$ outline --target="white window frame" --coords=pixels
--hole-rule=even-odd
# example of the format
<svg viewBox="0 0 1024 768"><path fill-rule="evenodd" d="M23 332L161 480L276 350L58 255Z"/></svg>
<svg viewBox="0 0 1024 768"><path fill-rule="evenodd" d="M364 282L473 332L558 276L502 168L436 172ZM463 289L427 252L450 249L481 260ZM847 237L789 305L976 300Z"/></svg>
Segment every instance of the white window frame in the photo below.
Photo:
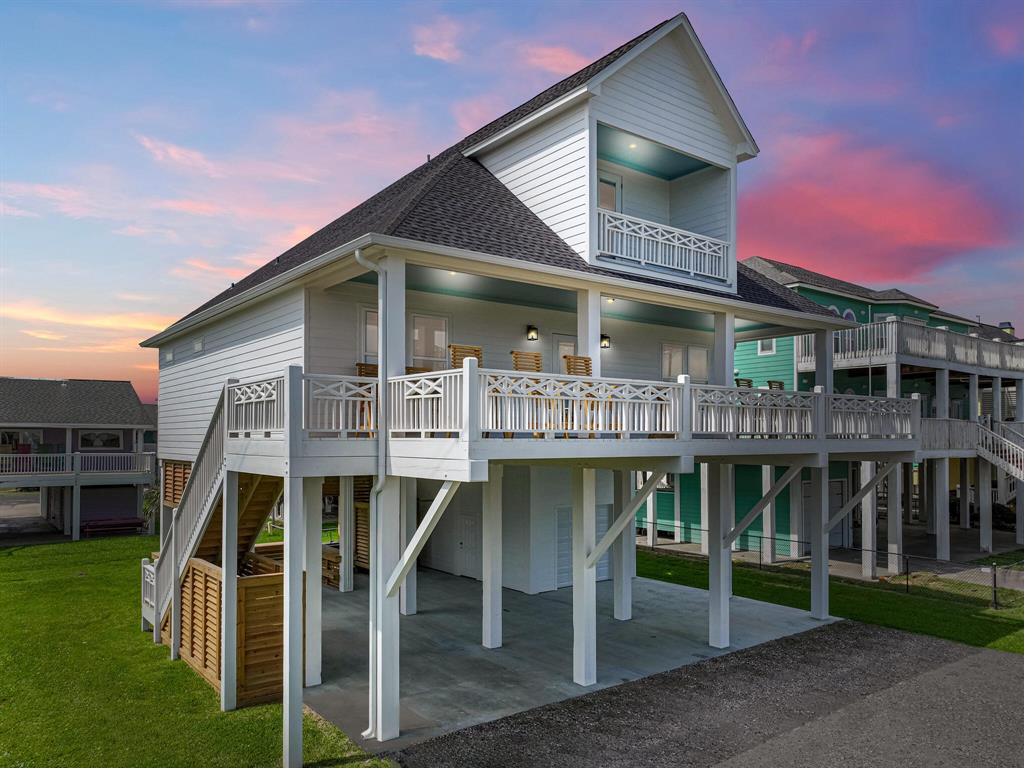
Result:
<svg viewBox="0 0 1024 768"><path fill-rule="evenodd" d="M120 451L124 450L124 436L123 431L115 429L94 429L82 430L80 429L78 433L78 451L97 451L101 452ZM112 447L102 446L98 447L83 445L83 436L98 432L110 432L116 434L118 439L118 443L116 447Z"/></svg>
<svg viewBox="0 0 1024 768"><path fill-rule="evenodd" d="M757 339L757 356L768 356L775 355L777 350L776 343L776 339L774 338ZM770 344L770 348L765 350L762 346L767 343Z"/></svg>
<svg viewBox="0 0 1024 768"><path fill-rule="evenodd" d="M412 311L408 313L407 330L407 360L409 366L421 367L417 361L425 361L437 363L435 370L446 370L449 366L448 346L452 343L453 333L451 316L443 313ZM418 317L437 319L443 320L445 325L445 344L440 358L424 357L414 357L415 331L415 322Z"/></svg>
<svg viewBox="0 0 1024 768"><path fill-rule="evenodd" d="M607 183L615 186L615 206L613 210L620 213L623 212L623 185L621 175L600 171L598 172L598 181L597 198L599 208L600 206L600 191L602 183Z"/></svg>
<svg viewBox="0 0 1024 768"><path fill-rule="evenodd" d="M711 348L705 344L681 342L679 341L662 341L661 348L660 364L663 380L670 381L675 381L675 377L666 377L664 367L664 355L667 347L673 347L680 348L682 356L681 363L682 373L691 376L691 382L697 384L706 384L710 380L706 377L698 378L693 377L689 370L690 349L701 349L705 352L708 364L708 372L710 375L711 353Z"/></svg>
<svg viewBox="0 0 1024 768"><path fill-rule="evenodd" d="M665 354L668 348L674 348L679 350L680 356L680 371L685 373L687 358L687 344L680 342L662 342L661 347L661 366L662 378L667 381L676 381L675 377L670 374L666 374L665 367Z"/></svg>
<svg viewBox="0 0 1024 768"><path fill-rule="evenodd" d="M378 314L378 324L379 318L378 308L374 305L359 305L359 319L358 362L375 364L378 363L378 355L370 355L366 347L367 315L370 313ZM367 359L372 356L373 360Z"/></svg>
<svg viewBox="0 0 1024 768"><path fill-rule="evenodd" d="M842 315L843 319L844 319L856 322L858 319L854 310L848 308L843 311Z"/></svg>

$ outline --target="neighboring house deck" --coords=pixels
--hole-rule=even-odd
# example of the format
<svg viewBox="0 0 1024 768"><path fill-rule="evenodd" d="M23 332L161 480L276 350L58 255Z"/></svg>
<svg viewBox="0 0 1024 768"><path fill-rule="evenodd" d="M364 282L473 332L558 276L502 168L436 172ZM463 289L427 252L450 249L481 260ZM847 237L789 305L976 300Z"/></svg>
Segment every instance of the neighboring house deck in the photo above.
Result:
<svg viewBox="0 0 1024 768"><path fill-rule="evenodd" d="M83 531L124 520L141 518L142 488L155 482L155 456L143 450L143 434L155 427L129 382L115 381L33 379L1 377L0 388L0 488L40 488L41 514L57 528L77 541Z"/></svg>

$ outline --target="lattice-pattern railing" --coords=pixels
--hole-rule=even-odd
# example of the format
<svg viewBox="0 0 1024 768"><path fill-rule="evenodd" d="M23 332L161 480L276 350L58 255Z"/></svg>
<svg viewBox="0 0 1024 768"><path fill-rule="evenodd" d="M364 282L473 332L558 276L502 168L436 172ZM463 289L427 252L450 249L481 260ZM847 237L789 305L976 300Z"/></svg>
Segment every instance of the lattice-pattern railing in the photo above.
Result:
<svg viewBox="0 0 1024 768"><path fill-rule="evenodd" d="M284 431L286 405L284 395L284 377L278 376L262 380L230 385L227 389L227 423L228 435L233 438L275 434Z"/></svg>
<svg viewBox="0 0 1024 768"><path fill-rule="evenodd" d="M655 267L707 279L727 282L730 278L730 248L728 242L612 211L598 210L598 250L602 253L633 262L644 267Z"/></svg>
<svg viewBox="0 0 1024 768"><path fill-rule="evenodd" d="M1004 438L1000 435L978 423L977 426L977 450L980 456L986 459L1017 479L1024 481L1024 447Z"/></svg>
<svg viewBox="0 0 1024 768"><path fill-rule="evenodd" d="M682 385L659 382L491 370L481 370L481 430L485 437L513 436L518 433L550 437L565 435L594 434L676 436L681 426Z"/></svg>
<svg viewBox="0 0 1024 768"><path fill-rule="evenodd" d="M901 439L913 439L920 400L908 398L889 398L834 394L828 396L827 411L828 437L851 439L855 438L866 439L884 438Z"/></svg>
<svg viewBox="0 0 1024 768"><path fill-rule="evenodd" d="M739 388L711 385L695 385L691 387L692 407L692 435L735 437L748 436L795 439L815 437L817 432L815 418L817 395L813 393Z"/></svg>
<svg viewBox="0 0 1024 768"><path fill-rule="evenodd" d="M388 382L389 430L392 435L427 436L438 433L461 432L463 425L463 370L448 370L390 378Z"/></svg>
<svg viewBox="0 0 1024 768"><path fill-rule="evenodd" d="M310 374L303 376L304 386L304 406L305 410L304 427L307 432L336 437L369 436L377 430L377 381L373 378Z"/></svg>

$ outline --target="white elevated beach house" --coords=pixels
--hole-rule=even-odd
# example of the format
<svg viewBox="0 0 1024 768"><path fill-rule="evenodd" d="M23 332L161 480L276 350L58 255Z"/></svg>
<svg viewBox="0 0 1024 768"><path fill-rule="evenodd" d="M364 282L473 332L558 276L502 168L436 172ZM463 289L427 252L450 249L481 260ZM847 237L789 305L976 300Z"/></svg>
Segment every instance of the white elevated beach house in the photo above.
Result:
<svg viewBox="0 0 1024 768"><path fill-rule="evenodd" d="M369 738L386 741L399 735L399 616L416 612L416 564L482 581L481 636L484 647L502 653L502 587L528 594L572 586L573 663L564 673L581 686L594 684L598 665L595 593L599 577L613 581L615 619L630 620L635 515L665 474L707 473L710 573L708 644L720 649L730 645L731 544L797 477L810 477L809 520L814 617L828 617L828 530L839 518L828 513L827 470L830 460L881 462L878 478L916 457L921 442L918 399L833 394L832 335L854 325L736 261L736 168L759 150L686 17L679 15L646 32L460 141L143 343L160 351L159 454L166 502L159 559L143 565L143 620L219 689L223 708L284 695L284 765L300 765L302 689L321 683L321 582L327 570L342 590L351 589L354 565L369 569ZM813 391L751 389L732 386L736 342L809 333L817 356ZM752 507L735 516L733 473L737 464L786 468ZM258 531L280 496L286 533L277 559L252 548ZM274 633L252 634L246 607L266 585L279 607ZM324 495L338 498L340 547L332 557L320 539ZM253 661L254 643L272 643L284 667Z"/></svg>

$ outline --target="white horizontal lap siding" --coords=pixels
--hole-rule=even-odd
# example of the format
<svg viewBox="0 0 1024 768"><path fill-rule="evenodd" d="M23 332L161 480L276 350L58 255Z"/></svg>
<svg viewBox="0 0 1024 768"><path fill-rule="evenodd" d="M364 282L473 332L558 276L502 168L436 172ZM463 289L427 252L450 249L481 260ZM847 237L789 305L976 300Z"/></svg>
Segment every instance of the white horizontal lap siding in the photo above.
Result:
<svg viewBox="0 0 1024 768"><path fill-rule="evenodd" d="M612 339L610 348L602 350L601 361L602 375L611 378L625 378L657 381L662 379L662 345L666 343L712 347L714 334L687 329L624 320L605 316L602 320L602 331Z"/></svg>
<svg viewBox="0 0 1024 768"><path fill-rule="evenodd" d="M306 334L308 341L308 368L311 373L343 375L355 375L354 365L360 358L361 330L359 318L362 305L376 309L377 291L373 285L354 285L334 290L310 290L307 294L307 319Z"/></svg>
<svg viewBox="0 0 1024 768"><path fill-rule="evenodd" d="M609 161L599 160L598 165L599 174L610 174L621 178L622 213L661 224L669 224L670 198L670 187L669 182Z"/></svg>
<svg viewBox="0 0 1024 768"><path fill-rule="evenodd" d="M735 163L735 141L724 128L705 90L710 87L703 76L698 76L688 56L670 36L662 40L640 55L602 83L600 94L591 101L591 109L596 119L618 127L719 165L729 166Z"/></svg>
<svg viewBox="0 0 1024 768"><path fill-rule="evenodd" d="M160 348L160 371L158 423L159 454L161 458L192 461L197 454L214 409L217 397L228 378L248 379L280 374L287 365L303 365L303 336L304 312L303 289L296 289L270 298L256 305L204 326L193 333L173 341L169 346L174 352L174 360L168 363L163 359L167 346ZM194 352L194 340L202 338L202 352Z"/></svg>
<svg viewBox="0 0 1024 768"><path fill-rule="evenodd" d="M709 168L675 179L670 186L670 226L724 240L730 240L731 185L728 171L716 168Z"/></svg>
<svg viewBox="0 0 1024 768"><path fill-rule="evenodd" d="M588 244L588 151L586 111L582 106L558 115L480 158L481 162L526 205L581 255L586 255Z"/></svg>

